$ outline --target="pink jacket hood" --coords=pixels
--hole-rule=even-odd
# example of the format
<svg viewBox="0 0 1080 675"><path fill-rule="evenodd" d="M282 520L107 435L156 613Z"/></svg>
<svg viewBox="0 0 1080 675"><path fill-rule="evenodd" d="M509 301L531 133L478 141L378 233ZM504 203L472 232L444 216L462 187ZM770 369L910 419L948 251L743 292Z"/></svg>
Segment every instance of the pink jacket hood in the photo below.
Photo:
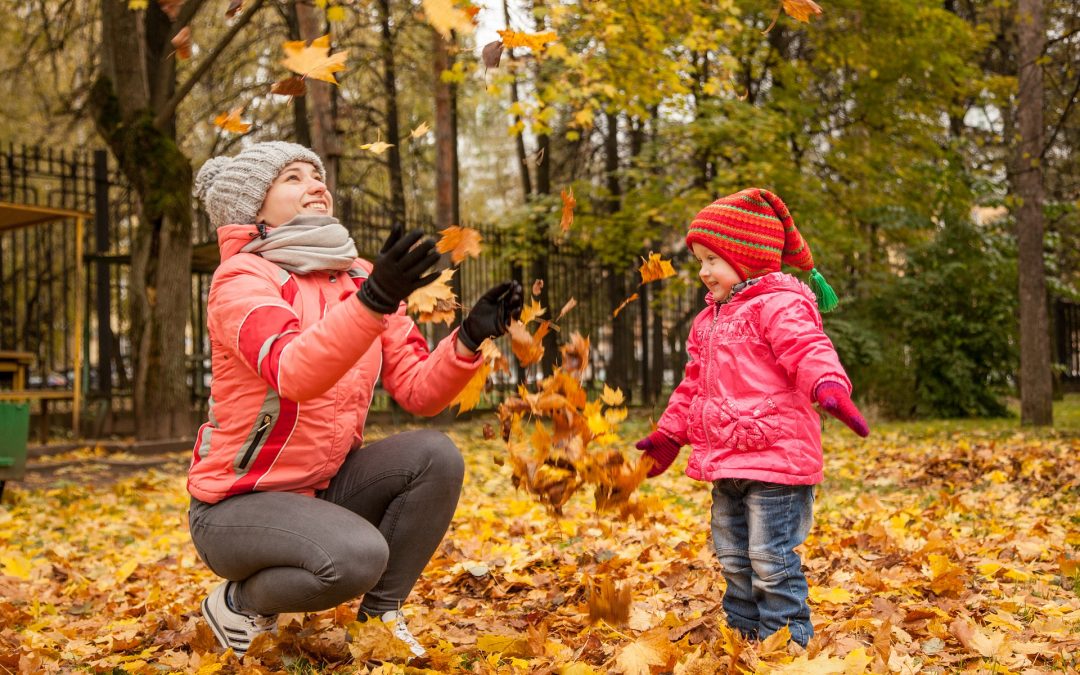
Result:
<svg viewBox="0 0 1080 675"><path fill-rule="evenodd" d="M689 443L692 449L686 473L697 480L711 481L723 478L741 478L786 484L817 484L823 477L819 417L812 404L813 391L822 380L838 381L850 390L851 385L829 338L825 335L812 291L794 276L778 272L764 276L723 303L716 303L708 293L707 306L695 319L686 343L690 359L683 379L671 397L657 427L681 445Z"/></svg>

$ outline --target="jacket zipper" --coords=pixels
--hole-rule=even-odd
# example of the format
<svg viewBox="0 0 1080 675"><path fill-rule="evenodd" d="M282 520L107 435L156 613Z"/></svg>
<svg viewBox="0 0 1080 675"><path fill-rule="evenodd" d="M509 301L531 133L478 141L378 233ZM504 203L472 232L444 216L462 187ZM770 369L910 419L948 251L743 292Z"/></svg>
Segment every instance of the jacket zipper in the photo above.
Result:
<svg viewBox="0 0 1080 675"><path fill-rule="evenodd" d="M256 434L246 450L241 460L239 467L241 469L246 469L256 448L261 440L266 430L272 421L272 417L268 414L264 414L261 426L257 429Z"/></svg>
<svg viewBox="0 0 1080 675"><path fill-rule="evenodd" d="M713 360L712 356L715 351L713 343L720 310L720 306L715 304L713 320L709 330L708 337L706 341L707 348L705 364L705 376L703 384L707 393L710 386L709 369L710 365ZM713 451L704 416L706 407L704 399L700 409L700 422L706 442L709 457L713 457Z"/></svg>

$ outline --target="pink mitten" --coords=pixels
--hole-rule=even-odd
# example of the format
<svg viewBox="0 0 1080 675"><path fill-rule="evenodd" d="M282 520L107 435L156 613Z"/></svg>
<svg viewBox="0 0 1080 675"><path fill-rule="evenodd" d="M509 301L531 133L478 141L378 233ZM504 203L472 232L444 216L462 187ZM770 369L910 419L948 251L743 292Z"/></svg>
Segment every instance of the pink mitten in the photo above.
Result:
<svg viewBox="0 0 1080 675"><path fill-rule="evenodd" d="M819 384L815 391L815 398L824 410L845 424L862 438L869 435L869 427L860 412L851 399L847 388L838 382L826 381Z"/></svg>
<svg viewBox="0 0 1080 675"><path fill-rule="evenodd" d="M643 450L645 454L653 460L654 464L647 474L649 478L657 476L664 472L678 456L681 446L665 434L659 431L654 431L648 436L638 441L635 446L638 450Z"/></svg>

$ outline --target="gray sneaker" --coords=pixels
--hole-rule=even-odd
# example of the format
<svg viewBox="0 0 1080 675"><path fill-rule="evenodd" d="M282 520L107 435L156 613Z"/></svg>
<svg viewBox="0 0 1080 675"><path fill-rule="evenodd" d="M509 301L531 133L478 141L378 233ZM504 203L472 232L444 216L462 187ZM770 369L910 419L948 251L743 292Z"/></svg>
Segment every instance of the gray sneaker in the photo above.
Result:
<svg viewBox="0 0 1080 675"><path fill-rule="evenodd" d="M248 614L234 611L229 607L226 599L231 583L227 581L215 587L201 604L202 612L219 643L226 649L231 648L238 657L242 657L248 649L252 640L258 635L273 631L276 627L277 615Z"/></svg>

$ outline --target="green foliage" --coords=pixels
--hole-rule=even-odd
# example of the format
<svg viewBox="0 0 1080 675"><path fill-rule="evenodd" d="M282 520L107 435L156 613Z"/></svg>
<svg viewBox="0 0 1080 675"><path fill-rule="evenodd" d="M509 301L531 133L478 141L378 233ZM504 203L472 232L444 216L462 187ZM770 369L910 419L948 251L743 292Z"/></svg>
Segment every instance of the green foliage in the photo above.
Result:
<svg viewBox="0 0 1080 675"><path fill-rule="evenodd" d="M1016 323L1016 267L1014 243L1001 226L977 226L964 219L941 226L931 241L912 249L902 273L860 307L828 322L828 329L859 391L890 417L932 417L999 416L1007 413L1003 396L1009 391L1017 364Z"/></svg>

